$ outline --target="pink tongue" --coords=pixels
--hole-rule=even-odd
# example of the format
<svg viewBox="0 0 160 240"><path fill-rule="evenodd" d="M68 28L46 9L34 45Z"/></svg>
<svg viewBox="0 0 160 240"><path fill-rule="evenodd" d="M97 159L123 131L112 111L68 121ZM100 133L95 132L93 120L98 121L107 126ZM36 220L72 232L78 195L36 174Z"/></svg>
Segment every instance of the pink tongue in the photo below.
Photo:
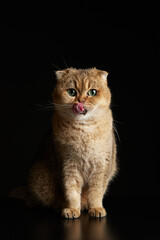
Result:
<svg viewBox="0 0 160 240"><path fill-rule="evenodd" d="M73 107L73 111L75 114L78 113L83 113L85 109L82 103L76 103L78 104L74 104Z"/></svg>

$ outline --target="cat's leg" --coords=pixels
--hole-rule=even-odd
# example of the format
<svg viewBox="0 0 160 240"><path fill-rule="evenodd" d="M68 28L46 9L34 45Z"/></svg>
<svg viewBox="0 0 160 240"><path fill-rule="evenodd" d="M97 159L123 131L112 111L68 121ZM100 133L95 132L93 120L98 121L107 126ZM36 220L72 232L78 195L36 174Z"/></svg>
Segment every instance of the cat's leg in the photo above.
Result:
<svg viewBox="0 0 160 240"><path fill-rule="evenodd" d="M63 178L64 184L64 192L67 204L66 209L65 207L62 211L62 216L66 218L77 218L80 216L81 208L81 194L82 184L82 180L76 169L69 169L71 170L64 174L64 180Z"/></svg>
<svg viewBox="0 0 160 240"><path fill-rule="evenodd" d="M45 162L39 161L33 165L33 166L30 172L28 182L28 186L30 194L30 197L29 202L33 197L33 201L49 207L53 206L55 195L55 189L53 173L47 166Z"/></svg>
<svg viewBox="0 0 160 240"><path fill-rule="evenodd" d="M102 204L103 198L107 190L109 184L111 180L115 174L117 170L116 161L116 149L114 153L112 156L112 160L108 158L107 163L108 163L112 161L112 165L108 164L106 166L105 170L104 168L100 173L100 171L96 173L90 178L88 195L89 211L89 215L93 217L102 217L106 216L106 210L104 209Z"/></svg>
<svg viewBox="0 0 160 240"><path fill-rule="evenodd" d="M99 218L107 216L106 215L106 210L104 209L102 201L103 201L104 191L104 176L103 172L97 172L91 175L89 182L88 199L89 210L88 212L91 217L95 217Z"/></svg>

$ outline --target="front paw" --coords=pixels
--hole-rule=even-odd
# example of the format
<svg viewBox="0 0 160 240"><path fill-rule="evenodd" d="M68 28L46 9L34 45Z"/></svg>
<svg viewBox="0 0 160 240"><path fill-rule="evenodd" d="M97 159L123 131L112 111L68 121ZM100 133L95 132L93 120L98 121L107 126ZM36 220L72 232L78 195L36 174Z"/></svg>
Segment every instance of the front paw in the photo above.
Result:
<svg viewBox="0 0 160 240"><path fill-rule="evenodd" d="M80 215L80 210L79 209L65 208L62 210L62 215L64 218L71 219L78 218Z"/></svg>
<svg viewBox="0 0 160 240"><path fill-rule="evenodd" d="M99 208L91 208L88 212L90 216L90 217L97 218L105 217L107 214L105 209L101 207Z"/></svg>

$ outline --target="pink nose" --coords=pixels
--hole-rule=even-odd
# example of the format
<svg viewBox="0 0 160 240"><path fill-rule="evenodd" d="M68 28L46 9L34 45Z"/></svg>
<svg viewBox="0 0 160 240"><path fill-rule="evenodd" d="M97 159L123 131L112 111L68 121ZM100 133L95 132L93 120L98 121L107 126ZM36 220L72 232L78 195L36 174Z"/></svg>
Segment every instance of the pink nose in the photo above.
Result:
<svg viewBox="0 0 160 240"><path fill-rule="evenodd" d="M73 111L75 114L78 113L83 113L85 109L83 103L77 103L73 105Z"/></svg>

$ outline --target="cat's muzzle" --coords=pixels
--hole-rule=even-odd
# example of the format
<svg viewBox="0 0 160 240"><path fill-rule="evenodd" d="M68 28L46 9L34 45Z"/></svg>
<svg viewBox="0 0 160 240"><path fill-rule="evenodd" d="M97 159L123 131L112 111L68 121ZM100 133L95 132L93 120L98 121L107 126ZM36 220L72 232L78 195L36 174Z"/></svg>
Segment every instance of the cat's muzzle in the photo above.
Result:
<svg viewBox="0 0 160 240"><path fill-rule="evenodd" d="M87 112L86 108L84 107L83 103L76 103L72 106L74 107L72 108L74 113L77 114L81 114L85 115Z"/></svg>

